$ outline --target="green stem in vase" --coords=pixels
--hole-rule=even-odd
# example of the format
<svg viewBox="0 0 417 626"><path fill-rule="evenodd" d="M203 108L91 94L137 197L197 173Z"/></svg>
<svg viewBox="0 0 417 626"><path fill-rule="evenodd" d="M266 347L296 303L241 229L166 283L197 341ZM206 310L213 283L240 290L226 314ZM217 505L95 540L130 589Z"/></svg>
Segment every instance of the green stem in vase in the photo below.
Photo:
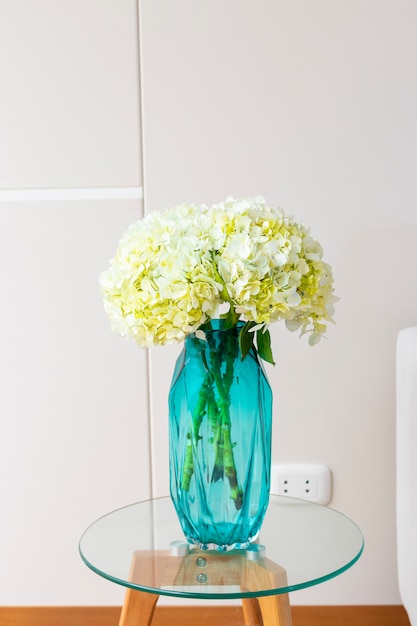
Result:
<svg viewBox="0 0 417 626"><path fill-rule="evenodd" d="M242 507L243 493L242 489L239 487L231 437L230 402L230 392L234 377L234 361L237 355L238 347L236 338L229 334L226 345L222 346L225 349L220 353L219 349L212 348L210 352L213 376L220 398L218 405L218 418L215 430L214 444L215 446L215 460L212 477L213 482L226 477L229 483L231 490L231 496L238 511ZM225 373L222 375L221 369L223 363L226 363Z"/></svg>
<svg viewBox="0 0 417 626"><path fill-rule="evenodd" d="M191 479L194 472L193 448L197 443L200 438L199 432L202 421L206 412L207 401L211 386L208 375L207 376L200 391L198 401L192 417L193 426L193 430L187 433L187 443L182 474L181 486L185 491L189 491Z"/></svg>
<svg viewBox="0 0 417 626"><path fill-rule="evenodd" d="M229 482L231 490L231 496L235 504L237 510L241 509L243 502L243 490L238 486L237 474L233 451L233 446L230 435L231 431L230 425L228 426L224 424L223 429L224 452L223 454L225 475Z"/></svg>
<svg viewBox="0 0 417 626"><path fill-rule="evenodd" d="M199 343L195 344L201 352L201 357L206 371L206 375L200 390L196 406L192 416L192 429L187 434L187 444L183 465L181 486L184 491L189 491L192 477L194 473L194 451L199 444L201 424L206 414L213 432L214 459L215 458L211 479L212 483L226 478L230 484L231 496L237 510L241 510L243 499L243 492L238 483L237 473L233 450L234 445L231 439L230 401L230 392L234 378L234 361L237 356L238 350L237 338L230 333L222 345L222 351L215 345L210 335L208 341L209 347L210 365L207 361L204 347ZM218 400L216 400L216 388Z"/></svg>
<svg viewBox="0 0 417 626"><path fill-rule="evenodd" d="M227 478L231 489L231 497L234 501L237 510L241 510L243 499L243 492L238 483L237 473L233 450L234 445L231 439L231 423L229 410L230 406L228 402L222 406L220 411L221 415L217 427L214 444L216 457L211 481L215 482L225 477Z"/></svg>

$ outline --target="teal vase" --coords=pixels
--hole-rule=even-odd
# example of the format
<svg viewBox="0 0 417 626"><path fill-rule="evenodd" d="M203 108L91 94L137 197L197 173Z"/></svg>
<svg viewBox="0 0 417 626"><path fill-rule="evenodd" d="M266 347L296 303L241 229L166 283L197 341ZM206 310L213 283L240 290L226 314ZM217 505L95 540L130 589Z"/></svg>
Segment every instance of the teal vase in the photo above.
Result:
<svg viewBox="0 0 417 626"><path fill-rule="evenodd" d="M213 320L205 331L205 339L190 334L176 363L169 395L170 469L170 494L187 541L204 549L226 550L246 548L257 537L268 505L270 484L272 409L272 394L263 366L253 349L242 361L238 338L240 326L226 329L222 320Z"/></svg>

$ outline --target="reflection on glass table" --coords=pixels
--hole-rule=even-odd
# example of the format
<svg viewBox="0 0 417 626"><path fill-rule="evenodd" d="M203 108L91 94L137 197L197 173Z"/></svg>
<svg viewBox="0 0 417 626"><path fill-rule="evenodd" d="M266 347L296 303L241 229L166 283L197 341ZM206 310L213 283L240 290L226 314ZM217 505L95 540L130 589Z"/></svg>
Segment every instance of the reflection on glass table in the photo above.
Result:
<svg viewBox="0 0 417 626"><path fill-rule="evenodd" d="M99 575L128 588L119 626L148 626L151 622L154 609L159 595L189 598L220 599L241 598L246 625L261 624L268 626L290 626L292 621L287 593L321 583L343 573L357 561L363 551L363 535L353 521L333 509L306 501L271 495L268 510L257 542L247 549L223 553L201 550L185 542L171 499L167 497L137 503L112 512L95 521L84 533L80 541L80 553L86 565Z"/></svg>

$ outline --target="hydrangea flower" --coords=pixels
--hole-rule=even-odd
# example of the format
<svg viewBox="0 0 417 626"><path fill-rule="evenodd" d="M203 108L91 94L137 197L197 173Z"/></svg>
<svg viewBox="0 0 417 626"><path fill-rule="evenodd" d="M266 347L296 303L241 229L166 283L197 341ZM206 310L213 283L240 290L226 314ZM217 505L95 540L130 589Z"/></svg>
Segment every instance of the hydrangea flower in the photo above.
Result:
<svg viewBox="0 0 417 626"><path fill-rule="evenodd" d="M133 338L142 348L183 341L186 335L194 333L213 319L220 316L225 304L229 310L223 314L231 327L240 319L246 322L242 335L243 355L249 351L256 333L259 355L271 361L268 325L284 319L288 330L300 330L301 334L310 333L309 343L314 346L326 331L326 322L332 321L334 301L332 269L323 259L323 249L305 227L283 214L280 209L270 208L262 197L235 199L231 198L212 206L183 204L162 212L153 212L131 225L121 240L115 257L99 279L105 308L114 330L123 336Z"/></svg>

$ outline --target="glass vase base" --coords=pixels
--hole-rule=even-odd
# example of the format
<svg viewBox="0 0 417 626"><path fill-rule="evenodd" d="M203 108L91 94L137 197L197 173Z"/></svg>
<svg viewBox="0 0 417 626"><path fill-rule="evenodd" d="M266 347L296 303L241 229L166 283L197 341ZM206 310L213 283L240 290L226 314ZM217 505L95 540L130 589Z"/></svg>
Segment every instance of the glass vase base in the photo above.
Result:
<svg viewBox="0 0 417 626"><path fill-rule="evenodd" d="M193 546L195 546L202 550L207 551L225 552L229 552L237 550L245 550L249 548L257 539L257 535L251 539L244 542L237 542L233 544L222 544L222 545L214 543L203 543L197 540L187 538L188 543Z"/></svg>
<svg viewBox="0 0 417 626"><path fill-rule="evenodd" d="M205 551L228 552L235 550L245 550L250 546L255 543L259 535L259 531L248 537L242 538L236 537L236 529L233 524L227 523L223 523L219 524L216 524L216 533L206 533L198 538L185 534L186 539L189 544Z"/></svg>

